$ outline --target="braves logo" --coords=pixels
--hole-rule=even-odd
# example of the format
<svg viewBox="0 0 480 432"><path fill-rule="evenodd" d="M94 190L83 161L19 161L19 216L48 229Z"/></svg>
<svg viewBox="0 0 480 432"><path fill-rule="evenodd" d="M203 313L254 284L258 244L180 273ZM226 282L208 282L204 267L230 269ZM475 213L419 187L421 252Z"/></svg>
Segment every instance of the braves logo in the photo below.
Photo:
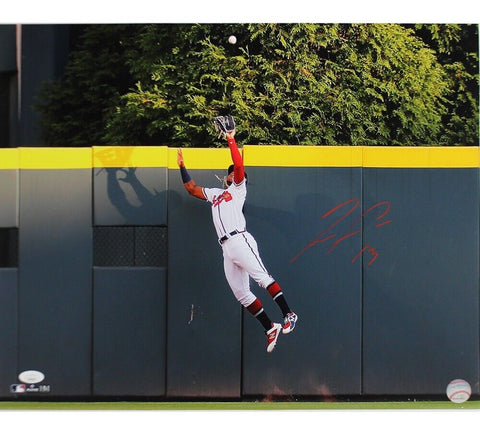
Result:
<svg viewBox="0 0 480 432"><path fill-rule="evenodd" d="M218 206L220 203L224 201L227 202L232 200L232 196L228 191L224 191L222 194L213 198L212 203L214 207Z"/></svg>

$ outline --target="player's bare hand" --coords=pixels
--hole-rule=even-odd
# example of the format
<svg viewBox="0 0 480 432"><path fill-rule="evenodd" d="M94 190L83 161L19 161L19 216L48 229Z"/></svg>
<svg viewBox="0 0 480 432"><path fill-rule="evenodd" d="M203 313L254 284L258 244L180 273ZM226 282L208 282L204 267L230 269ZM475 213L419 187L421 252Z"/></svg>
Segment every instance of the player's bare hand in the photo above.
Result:
<svg viewBox="0 0 480 432"><path fill-rule="evenodd" d="M182 151L179 147L177 150L177 163L179 167L180 167L184 166L184 161Z"/></svg>

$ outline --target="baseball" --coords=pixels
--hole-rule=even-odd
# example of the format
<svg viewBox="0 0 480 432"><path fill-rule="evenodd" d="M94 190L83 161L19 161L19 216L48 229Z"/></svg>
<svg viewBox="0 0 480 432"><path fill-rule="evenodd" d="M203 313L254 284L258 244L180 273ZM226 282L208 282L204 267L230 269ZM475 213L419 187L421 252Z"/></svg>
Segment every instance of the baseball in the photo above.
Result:
<svg viewBox="0 0 480 432"><path fill-rule="evenodd" d="M237 38L233 35L232 35L228 38L228 42L233 45L234 44L236 44L237 40Z"/></svg>
<svg viewBox="0 0 480 432"><path fill-rule="evenodd" d="M471 394L471 389L470 384L466 381L462 379L455 379L450 382L447 387L446 392L447 395L450 400L455 403L462 403L466 401L470 398Z"/></svg>

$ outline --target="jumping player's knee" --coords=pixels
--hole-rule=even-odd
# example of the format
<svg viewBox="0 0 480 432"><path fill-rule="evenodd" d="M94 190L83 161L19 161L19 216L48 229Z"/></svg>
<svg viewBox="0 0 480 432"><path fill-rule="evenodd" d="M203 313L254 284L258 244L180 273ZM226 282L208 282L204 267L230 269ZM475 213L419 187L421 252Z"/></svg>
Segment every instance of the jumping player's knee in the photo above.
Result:
<svg viewBox="0 0 480 432"><path fill-rule="evenodd" d="M270 276L269 276L258 280L257 282L259 286L265 289L266 289L276 281Z"/></svg>
<svg viewBox="0 0 480 432"><path fill-rule="evenodd" d="M242 306L247 307L251 305L256 299L256 296L252 293L250 292L239 295L236 295L236 297L239 302Z"/></svg>

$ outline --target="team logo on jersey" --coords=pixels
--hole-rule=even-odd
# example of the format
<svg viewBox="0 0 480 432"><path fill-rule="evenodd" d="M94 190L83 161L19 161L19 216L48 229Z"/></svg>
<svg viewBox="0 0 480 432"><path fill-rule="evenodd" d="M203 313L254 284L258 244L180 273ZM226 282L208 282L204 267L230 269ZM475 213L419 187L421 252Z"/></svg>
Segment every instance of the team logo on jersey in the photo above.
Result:
<svg viewBox="0 0 480 432"><path fill-rule="evenodd" d="M232 196L228 191L224 191L221 195L217 196L214 197L212 203L214 207L218 206L220 203L224 201L227 202L232 200Z"/></svg>

